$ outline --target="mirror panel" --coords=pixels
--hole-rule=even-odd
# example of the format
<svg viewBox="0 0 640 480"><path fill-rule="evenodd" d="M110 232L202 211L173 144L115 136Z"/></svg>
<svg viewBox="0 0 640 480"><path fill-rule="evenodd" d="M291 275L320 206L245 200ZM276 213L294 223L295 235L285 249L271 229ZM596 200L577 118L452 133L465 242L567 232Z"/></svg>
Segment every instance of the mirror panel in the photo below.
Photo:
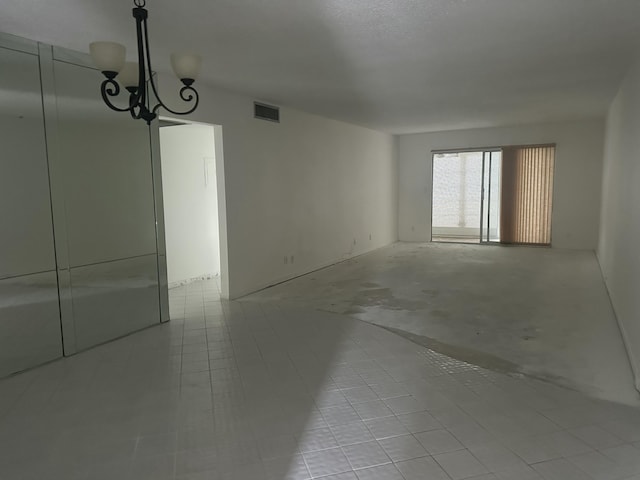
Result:
<svg viewBox="0 0 640 480"><path fill-rule="evenodd" d="M0 238L0 278L4 278L46 271L55 270L55 261L48 172L38 57L31 54L0 48L0 136L2 154L0 165L0 220L2 227Z"/></svg>
<svg viewBox="0 0 640 480"><path fill-rule="evenodd" d="M63 318L63 337L75 335L74 350L82 350L160 322L156 228L150 131L144 121L134 120L127 114L110 110L100 97L100 87L103 77L96 69L53 59L56 106L56 158L57 178L63 185L54 185L55 192L63 192L63 206L57 205L54 196L54 209L64 208L72 310L73 321Z"/></svg>
<svg viewBox="0 0 640 480"><path fill-rule="evenodd" d="M111 111L102 101L99 91L102 75L95 70L54 60L54 71L57 97L59 161L65 174L64 185L69 258L70 266L79 266L149 254L156 252L156 238L149 128L144 121L134 121L128 114Z"/></svg>
<svg viewBox="0 0 640 480"><path fill-rule="evenodd" d="M0 47L0 142L2 149L0 160L0 223L2 227L0 238L0 378L62 356L62 344L52 221L39 63L37 55Z"/></svg>
<svg viewBox="0 0 640 480"><path fill-rule="evenodd" d="M43 273L0 280L0 378L38 365L62 356L62 348L58 302L58 293L56 272Z"/></svg>
<svg viewBox="0 0 640 480"><path fill-rule="evenodd" d="M160 322L157 260L155 254L142 257L103 263L71 269L71 285L73 296L76 341L78 350L82 350L109 340Z"/></svg>

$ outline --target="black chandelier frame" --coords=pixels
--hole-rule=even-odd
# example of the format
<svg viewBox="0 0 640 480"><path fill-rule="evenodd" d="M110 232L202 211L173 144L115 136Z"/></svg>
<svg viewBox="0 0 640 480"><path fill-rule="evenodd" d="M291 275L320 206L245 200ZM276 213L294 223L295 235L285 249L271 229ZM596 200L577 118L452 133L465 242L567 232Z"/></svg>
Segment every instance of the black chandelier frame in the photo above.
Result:
<svg viewBox="0 0 640 480"><path fill-rule="evenodd" d="M124 87L129 93L129 106L125 108L118 107L111 102L110 98L119 96L121 88L116 79L119 72L111 71L101 71L106 78L101 85L101 94L104 101L110 109L120 112L129 112L134 119L144 119L149 125L157 116L158 109L163 108L174 115L186 115L194 112L199 103L199 95L192 85L196 79L190 78L181 78L182 86L179 92L180 99L188 103L194 102L189 109L184 111L177 111L168 107L161 99L153 77L150 54L147 23L148 17L148 11L144 8L147 0L134 0L133 16L136 22L136 27L139 75L137 86ZM149 85L158 103L150 109Z"/></svg>

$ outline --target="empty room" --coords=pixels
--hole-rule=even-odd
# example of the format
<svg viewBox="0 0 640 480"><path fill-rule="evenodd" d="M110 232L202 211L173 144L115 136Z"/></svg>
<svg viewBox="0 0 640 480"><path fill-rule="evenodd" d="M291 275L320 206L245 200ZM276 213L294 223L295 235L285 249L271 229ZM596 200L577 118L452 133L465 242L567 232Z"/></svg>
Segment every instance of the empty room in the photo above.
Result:
<svg viewBox="0 0 640 480"><path fill-rule="evenodd" d="M252 2L5 0L0 6L0 289L0 479L5 480L424 480L640 480L640 214L640 142L640 3L635 0L424 0L327 0Z"/></svg>

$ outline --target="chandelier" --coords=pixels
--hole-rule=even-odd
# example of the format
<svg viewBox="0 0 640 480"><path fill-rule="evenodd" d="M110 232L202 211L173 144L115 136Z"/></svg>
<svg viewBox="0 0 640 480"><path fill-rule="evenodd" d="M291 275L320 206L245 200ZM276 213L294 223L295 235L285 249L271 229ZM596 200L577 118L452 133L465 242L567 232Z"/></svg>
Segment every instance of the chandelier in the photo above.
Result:
<svg viewBox="0 0 640 480"><path fill-rule="evenodd" d="M129 112L134 119L144 119L149 125L157 116L157 112L161 107L173 114L186 115L195 111L199 102L199 96L193 85L201 67L201 58L196 55L184 53L173 53L170 58L173 71L183 84L179 92L180 98L190 105L186 111L175 111L165 105L160 98L153 75L150 56L147 24L148 12L145 8L146 0L134 0L133 16L136 23L137 47L138 62L126 62L126 50L123 45L113 42L94 42L90 44L90 52L94 63L106 78L101 85L101 95L107 106L113 110L120 112ZM116 97L120 94L121 86L129 93L128 107L119 107L113 104L110 97ZM150 107L150 89L159 103Z"/></svg>

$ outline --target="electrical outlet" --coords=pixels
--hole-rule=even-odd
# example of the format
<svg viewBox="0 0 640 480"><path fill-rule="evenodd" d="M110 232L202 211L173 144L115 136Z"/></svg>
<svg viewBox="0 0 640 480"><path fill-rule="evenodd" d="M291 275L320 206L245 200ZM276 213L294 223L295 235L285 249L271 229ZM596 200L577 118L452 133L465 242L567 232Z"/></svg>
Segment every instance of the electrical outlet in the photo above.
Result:
<svg viewBox="0 0 640 480"><path fill-rule="evenodd" d="M355 244L357 243L355 237L353 240L353 245L357 245Z"/></svg>
<svg viewBox="0 0 640 480"><path fill-rule="evenodd" d="M288 256L284 256L284 264L286 265L288 262Z"/></svg>
<svg viewBox="0 0 640 480"><path fill-rule="evenodd" d="M294 262L294 258L293 254L290 258L290 263L293 264Z"/></svg>
<svg viewBox="0 0 640 480"><path fill-rule="evenodd" d="M369 236L369 240L372 240L372 235L370 232Z"/></svg>

